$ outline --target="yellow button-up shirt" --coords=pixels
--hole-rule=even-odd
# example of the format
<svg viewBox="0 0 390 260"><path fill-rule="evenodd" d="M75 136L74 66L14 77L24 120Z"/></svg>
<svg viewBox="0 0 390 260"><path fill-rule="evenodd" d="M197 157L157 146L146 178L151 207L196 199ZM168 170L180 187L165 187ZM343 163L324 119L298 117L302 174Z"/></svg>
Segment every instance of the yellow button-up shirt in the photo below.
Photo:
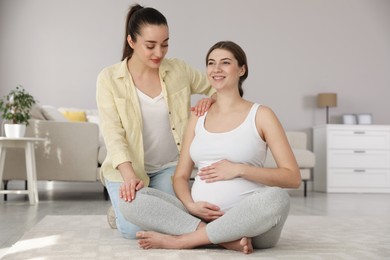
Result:
<svg viewBox="0 0 390 260"><path fill-rule="evenodd" d="M100 126L103 135L107 150L107 155L101 167L101 179L104 185L104 179L114 182L123 182L120 172L116 169L119 164L129 161L138 177L144 181L145 185L149 185L149 178L144 168L144 155L142 129L142 117L138 97L136 92L136 88L127 67L127 58L124 61L103 69L98 76L97 83L97 104L99 112ZM190 94L201 94L212 95L215 91L211 87L205 75L199 71L194 69L182 61L175 59L164 59L161 64L159 70L160 81L164 98L167 103L172 133L180 152L182 140L188 120L191 102Z"/></svg>

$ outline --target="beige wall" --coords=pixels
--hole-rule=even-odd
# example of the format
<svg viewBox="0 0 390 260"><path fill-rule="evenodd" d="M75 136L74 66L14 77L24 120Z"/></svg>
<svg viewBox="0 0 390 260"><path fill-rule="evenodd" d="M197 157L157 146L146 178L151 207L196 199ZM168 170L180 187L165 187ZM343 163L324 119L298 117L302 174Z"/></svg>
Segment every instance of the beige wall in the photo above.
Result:
<svg viewBox="0 0 390 260"><path fill-rule="evenodd" d="M180 58L204 71L204 56L210 46L218 40L232 40L238 43L246 50L249 61L249 77L245 84L246 98L270 106L277 113L286 129L310 131L311 126L325 122L325 110L316 107L316 94L322 92L338 92L339 106L330 110L331 122L340 122L342 113L372 113L375 124L390 124L390 1L384 0L200 0L193 1L172 0L138 1L156 8L165 14L170 25L170 50L167 56ZM96 75L104 67L120 60L122 47L125 15L128 7L134 1L110 0L0 0L0 96L4 95L18 83L23 85L44 104L59 106L94 108Z"/></svg>

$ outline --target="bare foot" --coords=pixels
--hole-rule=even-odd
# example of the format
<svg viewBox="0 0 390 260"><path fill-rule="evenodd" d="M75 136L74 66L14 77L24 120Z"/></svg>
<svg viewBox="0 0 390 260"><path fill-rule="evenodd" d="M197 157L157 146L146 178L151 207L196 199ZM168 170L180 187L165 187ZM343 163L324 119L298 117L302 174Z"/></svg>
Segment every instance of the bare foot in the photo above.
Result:
<svg viewBox="0 0 390 260"><path fill-rule="evenodd" d="M232 250L243 252L245 254L251 254L253 251L253 247L251 242L251 238L244 237L239 240L234 241L230 242L222 243L219 245L227 249Z"/></svg>
<svg viewBox="0 0 390 260"><path fill-rule="evenodd" d="M141 248L146 249L181 249L178 237L169 235L167 235L152 231L139 231L141 232L137 232L136 237L138 239L138 243Z"/></svg>

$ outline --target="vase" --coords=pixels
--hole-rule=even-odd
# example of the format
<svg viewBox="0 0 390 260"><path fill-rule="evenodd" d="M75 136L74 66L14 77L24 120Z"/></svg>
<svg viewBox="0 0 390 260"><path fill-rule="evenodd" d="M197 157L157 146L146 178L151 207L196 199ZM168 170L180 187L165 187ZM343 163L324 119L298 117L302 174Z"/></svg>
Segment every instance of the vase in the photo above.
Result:
<svg viewBox="0 0 390 260"><path fill-rule="evenodd" d="M21 138L25 136L26 126L25 124L4 124L5 134L6 137L11 138Z"/></svg>

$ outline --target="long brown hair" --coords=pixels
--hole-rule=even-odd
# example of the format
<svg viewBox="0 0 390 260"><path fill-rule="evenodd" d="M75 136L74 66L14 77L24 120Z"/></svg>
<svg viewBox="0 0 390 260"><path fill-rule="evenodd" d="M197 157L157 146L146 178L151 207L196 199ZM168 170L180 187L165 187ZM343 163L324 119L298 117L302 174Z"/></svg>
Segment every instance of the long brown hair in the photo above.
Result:
<svg viewBox="0 0 390 260"><path fill-rule="evenodd" d="M124 45L123 50L122 61L127 58L132 56L134 50L128 45L127 36L129 35L135 43L137 40L137 35L140 35L142 26L147 25L164 25L168 26L167 21L164 15L157 10L153 8L148 7L144 7L138 4L134 4L136 5L131 6L127 15L126 20L126 27Z"/></svg>
<svg viewBox="0 0 390 260"><path fill-rule="evenodd" d="M245 73L240 77L238 86L239 88L239 93L241 97L242 97L244 93L242 88L242 84L246 79L248 76L248 65L246 55L242 48L238 45L235 43L231 41L220 41L213 45L209 50L206 56L206 65L207 65L210 53L214 50L217 49L223 49L228 51L232 53L235 58L238 62L238 64L240 67L244 66L245 68Z"/></svg>

